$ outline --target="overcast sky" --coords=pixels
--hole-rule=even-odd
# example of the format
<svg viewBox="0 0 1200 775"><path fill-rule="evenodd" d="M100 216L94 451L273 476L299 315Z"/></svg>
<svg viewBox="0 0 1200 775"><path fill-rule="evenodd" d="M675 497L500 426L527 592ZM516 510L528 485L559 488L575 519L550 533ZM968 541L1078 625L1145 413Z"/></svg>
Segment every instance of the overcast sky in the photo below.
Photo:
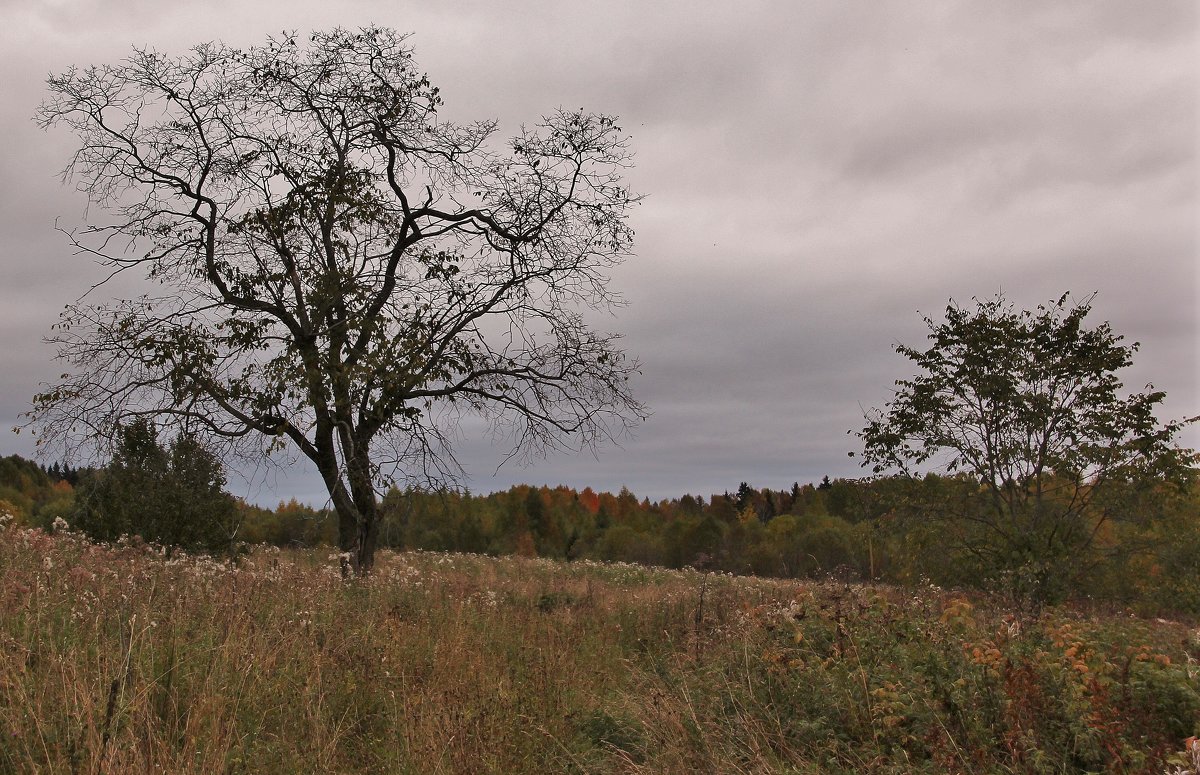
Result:
<svg viewBox="0 0 1200 775"><path fill-rule="evenodd" d="M923 342L922 313L938 316L948 300L1004 293L1022 306L1098 291L1092 316L1143 345L1124 381L1139 388L1149 380L1169 394L1163 418L1200 414L1197 156L1198 33L1195 1L890 2L837 0L712 2L569 1L432 3L403 0L166 3L161 0L0 0L0 351L0 454L34 454L30 437L9 432L35 391L62 370L42 341L64 305L79 296L100 271L70 251L53 223L78 223L86 203L58 179L73 139L64 131L43 134L31 121L48 73L79 65L116 62L138 44L177 54L201 40L251 46L280 31L377 24L412 32L418 62L442 92L451 119L498 118L504 138L559 105L619 114L638 157L628 182L647 197L633 215L638 251L613 277L629 304L603 327L624 333L626 348L645 364L635 389L654 414L623 447L494 470L503 453L468 435L459 447L474 491L503 489L516 482L630 490L653 499L734 489L743 480L764 488L861 473L851 458L864 407L884 405L893 381L910 373L892 345ZM317 479L303 469L232 489L261 503L294 496L319 504L325 499ZM1195 428L1183 440L1200 447Z"/></svg>

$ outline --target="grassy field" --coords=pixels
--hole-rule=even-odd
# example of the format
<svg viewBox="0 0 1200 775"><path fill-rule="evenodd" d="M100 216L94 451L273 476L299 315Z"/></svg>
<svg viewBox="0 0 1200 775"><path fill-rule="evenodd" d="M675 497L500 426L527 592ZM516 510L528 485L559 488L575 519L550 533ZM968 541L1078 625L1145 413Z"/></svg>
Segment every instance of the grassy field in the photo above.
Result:
<svg viewBox="0 0 1200 775"><path fill-rule="evenodd" d="M147 546L98 546L70 533L54 535L10 526L0 531L0 773L541 773L1186 772L1185 739L1200 730L1200 632L1188 624L1061 609L1022 614L988 599L944 591L785 582L607 564L436 554L383 554L372 578L344 582L330 553L257 551L235 566L204 558L168 557Z"/></svg>

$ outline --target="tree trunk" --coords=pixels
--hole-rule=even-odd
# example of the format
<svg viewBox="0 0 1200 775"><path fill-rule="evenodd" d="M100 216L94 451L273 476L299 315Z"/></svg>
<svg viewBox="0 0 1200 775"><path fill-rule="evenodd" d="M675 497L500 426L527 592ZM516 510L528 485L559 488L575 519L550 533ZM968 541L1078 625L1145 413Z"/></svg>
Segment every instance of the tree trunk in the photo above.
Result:
<svg viewBox="0 0 1200 775"><path fill-rule="evenodd" d="M357 555L359 517L352 505L339 502L336 498L333 502L338 521L338 544L343 556L341 564L343 576L348 576L352 573L357 573L355 559Z"/></svg>
<svg viewBox="0 0 1200 775"><path fill-rule="evenodd" d="M342 550L350 552L351 569L359 577L369 573L373 567L379 529L379 512L371 472L372 468L369 458L369 442L360 439L353 447L355 455L346 461L346 472L354 509L353 522L339 518L340 541L347 544Z"/></svg>
<svg viewBox="0 0 1200 775"><path fill-rule="evenodd" d="M335 509L338 519L338 540L340 549L344 555L342 565L344 575L365 576L371 571L378 542L379 524L377 505L372 497L368 502L339 505L335 501Z"/></svg>
<svg viewBox="0 0 1200 775"><path fill-rule="evenodd" d="M354 571L360 576L365 575L373 568L378 537L379 525L377 507L373 497L366 509L360 507L360 521L358 526L356 548L357 552Z"/></svg>
<svg viewBox="0 0 1200 775"><path fill-rule="evenodd" d="M347 464L345 473L350 485L349 489L332 450L332 439L315 458L338 519L338 546L343 556L341 564L343 576L365 576L373 566L378 534L378 510L370 475L370 465L364 453Z"/></svg>

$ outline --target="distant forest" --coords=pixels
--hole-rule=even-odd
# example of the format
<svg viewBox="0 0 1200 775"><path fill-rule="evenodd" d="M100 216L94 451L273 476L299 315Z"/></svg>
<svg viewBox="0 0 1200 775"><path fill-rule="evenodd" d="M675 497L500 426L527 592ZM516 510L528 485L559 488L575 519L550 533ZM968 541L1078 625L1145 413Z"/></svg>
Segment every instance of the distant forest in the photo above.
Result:
<svg viewBox="0 0 1200 775"><path fill-rule="evenodd" d="M824 480L780 490L755 488L745 481L732 490L705 496L689 495L653 502L624 489L617 493L521 485L487 496L457 491L390 490L383 499L380 544L382 548L624 562L788 578L825 578L1007 590L1014 587L1001 562L985 551L987 538L969 541L975 523L968 514L949 515L956 492L976 487L969 478L931 475L916 481L895 477ZM1117 501L1096 506L1108 509L1109 518L1097 523L1098 538L1063 569L1061 598L1129 606L1146 613L1200 613L1200 492L1190 483L1126 492ZM43 466L14 455L0 460L0 507L28 526L50 529L56 517L74 525L90 481L105 471L57 465ZM302 547L337 546L337 527L334 513L291 500L269 509L237 501L236 543ZM943 512L931 509L939 497L948 505Z"/></svg>

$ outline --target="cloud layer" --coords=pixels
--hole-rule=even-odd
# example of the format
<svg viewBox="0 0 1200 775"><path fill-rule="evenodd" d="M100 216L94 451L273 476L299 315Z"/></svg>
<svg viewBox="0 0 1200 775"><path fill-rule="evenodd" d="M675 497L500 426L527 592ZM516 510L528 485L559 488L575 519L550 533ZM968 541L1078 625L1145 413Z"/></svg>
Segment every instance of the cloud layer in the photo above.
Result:
<svg viewBox="0 0 1200 775"><path fill-rule="evenodd" d="M498 117L505 134L562 104L619 114L639 156L629 182L648 197L635 213L639 252L613 278L630 305L602 326L620 331L645 367L637 389L655 414L624 447L493 472L501 451L470 435L459 448L475 490L501 489L516 481L630 489L653 498L734 489L741 480L772 487L856 472L848 429L860 427L863 407L882 405L907 366L890 347L924 338L919 312L936 315L948 301L1005 292L1021 305L1036 305L1068 291L1099 294L1093 314L1144 345L1126 380L1133 387L1151 381L1167 391L1171 416L1200 414L1197 254L1197 9L1193 2L928 3L820 2L683 3L468 2L433 10L428 4L371 2L166 5L151 2L10 1L0 6L4 150L0 155L0 256L6 280L0 288L0 422L11 427L35 390L58 371L41 339L62 307L102 275L54 232L55 218L77 223L84 202L55 178L70 150L70 137L42 133L30 122L48 71L119 59L135 44L174 52L208 38L249 46L273 32L377 23L412 30L419 61L443 91L452 118ZM315 479L301 469L250 490L254 498L322 497ZM31 454L28 436L8 436L7 451Z"/></svg>

